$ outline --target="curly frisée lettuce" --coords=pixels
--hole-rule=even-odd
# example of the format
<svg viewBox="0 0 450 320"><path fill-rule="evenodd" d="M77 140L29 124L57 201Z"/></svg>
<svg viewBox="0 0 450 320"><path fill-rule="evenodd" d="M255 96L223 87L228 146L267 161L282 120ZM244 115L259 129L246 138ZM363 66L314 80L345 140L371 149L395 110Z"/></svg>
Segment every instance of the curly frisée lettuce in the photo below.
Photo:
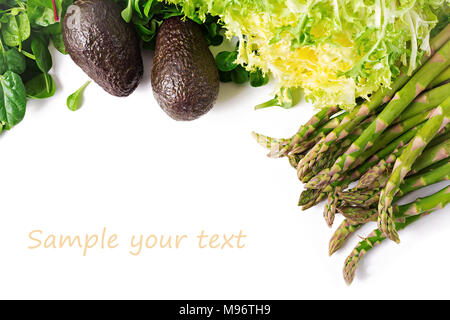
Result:
<svg viewBox="0 0 450 320"><path fill-rule="evenodd" d="M449 0L167 0L180 6L186 16L203 18L208 14L219 16L225 26L227 36L239 38L239 54L237 60L250 71L259 69L274 76L280 89L300 87L304 89L306 98L316 106L337 105L343 108L353 108L357 96L366 98L381 87L389 87L393 78L399 74L399 66L406 65L409 74L418 66L421 56L430 51L429 44L430 32L437 23L437 11L448 5Z"/></svg>

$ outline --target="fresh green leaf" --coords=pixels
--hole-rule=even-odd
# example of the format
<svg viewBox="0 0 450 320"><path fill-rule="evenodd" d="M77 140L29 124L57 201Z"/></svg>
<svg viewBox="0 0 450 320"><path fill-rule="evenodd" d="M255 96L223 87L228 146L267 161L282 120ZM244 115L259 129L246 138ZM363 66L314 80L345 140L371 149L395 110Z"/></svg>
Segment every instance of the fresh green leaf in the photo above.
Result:
<svg viewBox="0 0 450 320"><path fill-rule="evenodd" d="M259 68L255 71L250 73L250 85L253 87L258 87L266 85L268 83L269 79L267 75L263 74L263 72Z"/></svg>
<svg viewBox="0 0 450 320"><path fill-rule="evenodd" d="M52 8L45 7L39 4L37 0L28 0L28 9L27 11L31 26L38 26L45 27L50 25L55 24L54 13Z"/></svg>
<svg viewBox="0 0 450 320"><path fill-rule="evenodd" d="M147 0L144 6L144 15L147 17L149 17L150 11L154 1L152 0Z"/></svg>
<svg viewBox="0 0 450 320"><path fill-rule="evenodd" d="M34 99L43 99L51 97L55 94L55 84L53 79L50 75L45 73L41 73L25 83L26 92L28 97Z"/></svg>
<svg viewBox="0 0 450 320"><path fill-rule="evenodd" d="M242 84L248 81L249 77L249 73L246 69L239 65L231 71L231 78L234 83L238 84Z"/></svg>
<svg viewBox="0 0 450 320"><path fill-rule="evenodd" d="M6 52L4 51L0 51L0 75L4 73L8 70L8 66L6 58Z"/></svg>
<svg viewBox="0 0 450 320"><path fill-rule="evenodd" d="M128 0L128 2L127 7L123 10L121 14L123 19L128 23L130 23L133 15L133 6L134 0Z"/></svg>
<svg viewBox="0 0 450 320"><path fill-rule="evenodd" d="M24 117L26 109L26 92L25 87L20 76L13 72L7 71L4 75L0 76L0 123L7 129L9 129L20 122Z"/></svg>
<svg viewBox="0 0 450 320"><path fill-rule="evenodd" d="M63 39L62 34L57 34L59 35L51 35L51 39L55 48L61 53L65 55L67 55L67 53Z"/></svg>
<svg viewBox="0 0 450 320"><path fill-rule="evenodd" d="M231 71L226 71L228 72L220 71L219 69L219 77L220 81L224 83L231 82L232 80L231 75Z"/></svg>
<svg viewBox="0 0 450 320"><path fill-rule="evenodd" d="M227 52L229 51L223 51L219 53L218 53L215 58L218 69L225 72L227 71L231 71L237 67L238 66L235 62L237 58L238 54L237 51Z"/></svg>
<svg viewBox="0 0 450 320"><path fill-rule="evenodd" d="M63 54L67 54L63 40L62 31L62 24L60 23L55 23L44 28L43 30L43 34L48 35L49 35L50 39L52 40L53 44L58 51Z"/></svg>
<svg viewBox="0 0 450 320"><path fill-rule="evenodd" d="M13 15L7 15L3 17L7 17L7 22L3 24L1 29L3 38L5 44L11 47L21 46L21 43L26 40L30 36L31 30L30 23L26 12L22 12L15 16Z"/></svg>
<svg viewBox="0 0 450 320"><path fill-rule="evenodd" d="M18 74L22 74L25 70L26 66L25 56L21 53L15 48L12 48L5 52L6 63L7 65L7 70L9 70L13 72Z"/></svg>
<svg viewBox="0 0 450 320"><path fill-rule="evenodd" d="M83 94L85 89L91 82L92 81L88 81L76 91L67 98L67 107L72 111L74 111L79 110L82 104Z"/></svg>
<svg viewBox="0 0 450 320"><path fill-rule="evenodd" d="M32 53L34 54L36 61L36 63L40 70L44 73L48 73L49 71L52 67L52 58L50 53L48 47L41 38L37 37L33 37L32 40L31 45Z"/></svg>

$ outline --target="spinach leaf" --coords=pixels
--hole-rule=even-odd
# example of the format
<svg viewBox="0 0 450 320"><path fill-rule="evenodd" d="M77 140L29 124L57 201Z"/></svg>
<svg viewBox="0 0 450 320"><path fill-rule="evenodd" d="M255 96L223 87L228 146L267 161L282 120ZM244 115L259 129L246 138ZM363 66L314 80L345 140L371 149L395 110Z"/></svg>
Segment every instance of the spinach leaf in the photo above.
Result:
<svg viewBox="0 0 450 320"><path fill-rule="evenodd" d="M44 73L48 73L49 71L52 67L52 58L47 46L41 38L37 37L33 37L31 43L31 49L35 57L38 68Z"/></svg>
<svg viewBox="0 0 450 320"><path fill-rule="evenodd" d="M59 35L51 35L51 39L55 48L61 53L65 55L67 55L68 54L65 47L65 43L64 45L62 34L57 34Z"/></svg>
<svg viewBox="0 0 450 320"><path fill-rule="evenodd" d="M7 71L4 75L0 76L0 123L7 129L9 129L20 122L24 117L26 109L26 92L25 87L20 76L13 72Z"/></svg>
<svg viewBox="0 0 450 320"><path fill-rule="evenodd" d="M5 52L5 58L7 70L11 71L18 74L22 74L25 70L26 69L26 65L25 56L21 53L15 48L11 48L11 49Z"/></svg>
<svg viewBox="0 0 450 320"><path fill-rule="evenodd" d="M56 12L53 7L53 3L52 0L27 0L27 11L31 26L34 27L44 27L56 25L60 25L59 24L60 17L63 17L69 5L73 4L73 0L56 0L54 1ZM55 19L58 18L58 20Z"/></svg>
<svg viewBox="0 0 450 320"><path fill-rule="evenodd" d="M84 90L91 82L92 81L88 81L84 84L76 91L67 98L67 106L71 111L75 111L81 108Z"/></svg>
<svg viewBox="0 0 450 320"><path fill-rule="evenodd" d="M45 34L49 36L53 43L55 47L60 53L67 54L63 40L62 33L62 24L60 23L56 23L49 26L48 26L43 30Z"/></svg>
<svg viewBox="0 0 450 320"><path fill-rule="evenodd" d="M31 26L38 26L45 27L54 24L55 22L53 9L41 4L39 0L28 0L28 9L27 11Z"/></svg>
<svg viewBox="0 0 450 320"><path fill-rule="evenodd" d="M26 12L21 12L16 15L11 15L11 14L3 16L4 20L1 30L2 32L4 42L7 46L14 47L18 46L20 48L22 42L29 38L31 33L31 29L29 20Z"/></svg>
<svg viewBox="0 0 450 320"><path fill-rule="evenodd" d="M6 52L2 51L0 51L0 75L4 73L8 70L8 65L6 59L6 55L5 57Z"/></svg>
<svg viewBox="0 0 450 320"><path fill-rule="evenodd" d="M55 84L53 79L50 74L45 73L41 73L25 83L26 93L29 98L38 99L43 99L48 98L54 95L55 91Z"/></svg>

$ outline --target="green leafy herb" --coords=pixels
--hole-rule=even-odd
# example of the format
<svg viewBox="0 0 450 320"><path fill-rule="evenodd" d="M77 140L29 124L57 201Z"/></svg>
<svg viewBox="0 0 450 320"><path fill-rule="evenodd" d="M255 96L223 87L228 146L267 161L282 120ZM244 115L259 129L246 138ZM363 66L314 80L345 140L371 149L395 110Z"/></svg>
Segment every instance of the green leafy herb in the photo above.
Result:
<svg viewBox="0 0 450 320"><path fill-rule="evenodd" d="M0 78L0 122L6 129L10 129L24 118L26 107L26 92L25 87L20 76L12 71L6 71Z"/></svg>
<svg viewBox="0 0 450 320"><path fill-rule="evenodd" d="M15 14L14 10L2 17L2 27L1 29L4 42L7 46L13 47L18 46L20 50L23 41L25 41L30 35L31 30L30 26L30 22L27 14L22 8L20 13Z"/></svg>
<svg viewBox="0 0 450 320"><path fill-rule="evenodd" d="M52 67L52 58L50 53L48 49L48 45L46 45L42 39L38 37L34 37L31 42L31 48L35 58L36 63L38 67L42 72L46 73L50 72L49 71Z"/></svg>
<svg viewBox="0 0 450 320"><path fill-rule="evenodd" d="M55 94L55 84L53 79L50 74L45 73L41 73L25 83L26 92L28 97L34 99L43 99L51 97Z"/></svg>
<svg viewBox="0 0 450 320"><path fill-rule="evenodd" d="M247 70L243 67L239 65L231 71L231 78L234 83L238 84L242 84L248 81L249 79L249 74Z"/></svg>
<svg viewBox="0 0 450 320"><path fill-rule="evenodd" d="M9 70L18 74L22 74L25 70L26 66L25 58L23 54L19 52L16 48L12 48L6 51L0 52L0 75Z"/></svg>
<svg viewBox="0 0 450 320"><path fill-rule="evenodd" d="M231 82L232 80L231 76L231 72L230 71L226 72L220 71L219 69L219 77L220 81L224 83Z"/></svg>
<svg viewBox="0 0 450 320"><path fill-rule="evenodd" d="M263 86L267 84L269 80L269 77L262 72L261 69L257 69L257 71L253 72L250 73L250 85L253 87L258 87Z"/></svg>
<svg viewBox="0 0 450 320"><path fill-rule="evenodd" d="M219 53L218 53L215 58L217 66L219 70L225 72L234 70L234 69L239 65L235 63L236 60L238 55L237 51L233 51L231 52L227 51L223 51Z"/></svg>
<svg viewBox="0 0 450 320"><path fill-rule="evenodd" d="M83 96L83 93L85 89L91 82L92 81L88 81L84 84L76 91L67 98L67 106L71 111L75 111L81 108Z"/></svg>
<svg viewBox="0 0 450 320"><path fill-rule="evenodd" d="M122 18L128 23L130 23L133 15L133 6L135 1L133 0L128 0L128 2L127 6L122 12ZM137 0L136 2L138 3ZM139 5L138 8L139 10Z"/></svg>

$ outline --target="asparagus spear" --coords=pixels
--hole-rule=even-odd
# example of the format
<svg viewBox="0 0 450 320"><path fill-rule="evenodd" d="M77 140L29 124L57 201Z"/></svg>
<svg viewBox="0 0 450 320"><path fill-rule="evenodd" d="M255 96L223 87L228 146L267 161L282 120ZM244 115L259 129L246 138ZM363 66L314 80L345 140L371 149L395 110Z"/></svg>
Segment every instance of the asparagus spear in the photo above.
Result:
<svg viewBox="0 0 450 320"><path fill-rule="evenodd" d="M433 111L428 111L414 116L410 118L396 124L388 128L376 141L372 146L370 143L366 146L366 150L355 160L350 169L354 168L360 165L366 161L370 157L377 152L382 149L391 142L398 137L409 130L417 126L426 120L430 117Z"/></svg>
<svg viewBox="0 0 450 320"><path fill-rule="evenodd" d="M432 109L436 107L446 99L450 94L450 83L448 83L430 90L423 93L414 100L408 107L394 122L395 123L399 122L421 113Z"/></svg>
<svg viewBox="0 0 450 320"><path fill-rule="evenodd" d="M430 83L429 87L432 88L436 87L436 86L441 84L450 80L450 67L449 67L440 74Z"/></svg>
<svg viewBox="0 0 450 320"><path fill-rule="evenodd" d="M377 118L350 147L335 163L331 169L327 169L313 179L309 183L309 188L319 188L332 182L337 180L341 174L347 171L366 148L372 144L401 113L417 95L421 93L437 75L450 65L450 42L448 42L410 79L401 90L397 92L390 102L377 117Z"/></svg>
<svg viewBox="0 0 450 320"><path fill-rule="evenodd" d="M442 208L450 202L450 186L447 186L436 193L427 197L420 198L413 202L405 205L396 207L394 216L396 229L400 230L424 216L434 211ZM376 229L365 239L358 244L346 260L344 266L344 278L348 285L353 281L358 263L365 254L386 239L383 233L378 229Z"/></svg>
<svg viewBox="0 0 450 320"><path fill-rule="evenodd" d="M324 218L328 226L331 227L333 224L337 207L338 201L338 199L337 192L340 191L340 187L336 187L338 188L334 188L334 190L328 194L328 200L324 207Z"/></svg>
<svg viewBox="0 0 450 320"><path fill-rule="evenodd" d="M376 188L385 183L387 173L391 171L393 164L401 153L402 149L397 152L388 156L387 158L382 160L363 175L360 179L356 188L359 189L372 189Z"/></svg>
<svg viewBox="0 0 450 320"><path fill-rule="evenodd" d="M298 130L296 134L291 138L289 142L285 144L282 148L274 148L270 154L271 157L282 157L288 154L292 147L306 138L317 128L321 125L329 120L332 115L339 111L339 108L335 106L331 107L328 107L321 110L312 117L306 124L301 126Z"/></svg>
<svg viewBox="0 0 450 320"><path fill-rule="evenodd" d="M369 102L365 103L360 106L355 108L342 122L342 124L330 133L319 143L313 148L312 148L299 164L298 172L300 177L302 169L312 165L319 154L326 151L335 141L340 140L347 136L355 127L382 104L389 102L394 94L407 83L410 78L407 74L406 68L403 68L402 72L393 83L390 88L384 88L375 93L371 98ZM422 64L428 61L428 59L450 39L450 23L436 36L430 41L431 53L430 57L425 55L422 59Z"/></svg>
<svg viewBox="0 0 450 320"><path fill-rule="evenodd" d="M446 141L450 139L450 125L448 125L428 144L427 149L433 147Z"/></svg>
<svg viewBox="0 0 450 320"><path fill-rule="evenodd" d="M288 147L291 149L291 145L293 138L288 139L278 138L274 138L261 134L255 132L251 132L253 136L259 144L265 148L270 150L269 157L280 157L286 155L282 152L283 148ZM344 113L335 117L327 122L317 129L310 132L302 138L303 139L296 144L297 148L304 147L304 145L310 144L310 146L318 140L317 137L321 138L338 126L344 117ZM313 119L317 119L317 114L308 122L312 123ZM323 122L328 119L324 119L319 123L318 121L315 125L324 123ZM303 150L296 150L299 152L290 152L293 153L298 153Z"/></svg>
<svg viewBox="0 0 450 320"><path fill-rule="evenodd" d="M394 140L390 143L384 148L373 155L366 161L358 167L355 168L349 175L352 181L354 181L359 178L365 173L373 166L381 160L379 159L384 159L397 149L401 148L407 144L414 136L418 130L422 125L419 125L409 130L399 137Z"/></svg>
<svg viewBox="0 0 450 320"><path fill-rule="evenodd" d="M270 150L284 144L288 142L288 139L282 139L274 138L264 135L255 132L251 132L256 141L263 147Z"/></svg>
<svg viewBox="0 0 450 320"><path fill-rule="evenodd" d="M292 138L291 147L294 146L302 140L307 137L318 127L329 120L333 115L341 110L336 106L332 107L324 108L311 118L305 125L301 126L294 137ZM283 150L287 153L290 150Z"/></svg>
<svg viewBox="0 0 450 320"><path fill-rule="evenodd" d="M294 169L296 169L299 162L303 156L303 155L296 154L294 155L289 155L287 156L290 164Z"/></svg>
<svg viewBox="0 0 450 320"><path fill-rule="evenodd" d="M445 140L439 144L431 147L425 150L423 154L415 161L413 168L409 173L414 174L421 171L421 170L430 166L431 165L449 157L450 157L450 140Z"/></svg>
<svg viewBox="0 0 450 320"><path fill-rule="evenodd" d="M391 175L385 187L381 192L378 210L379 214L378 221L378 227L388 238L396 242L400 242L395 228L395 222L393 219L393 214L391 204L398 190L400 185L407 174L411 169L412 164L421 154L427 145L439 131L443 129L450 121L450 97L448 97L434 112L430 118L418 132L413 140L409 144L400 157L396 161Z"/></svg>
<svg viewBox="0 0 450 320"><path fill-rule="evenodd" d="M401 196L408 193L429 185L442 181L450 179L450 160L446 159L439 162L437 164L423 170L418 173L406 178L401 186L400 190L397 196Z"/></svg>
<svg viewBox="0 0 450 320"><path fill-rule="evenodd" d="M310 135L297 143L293 146L292 146L291 150L288 154L292 155L293 154L303 153L309 149L324 137L328 133L338 126L344 117L345 115L344 113L333 118L317 129Z"/></svg>
<svg viewBox="0 0 450 320"><path fill-rule="evenodd" d="M358 263L367 252L379 244L386 239L383 234L378 228L371 233L356 246L352 252L347 258L344 264L344 269L343 271L344 279L349 286L353 281ZM396 227L399 231L429 213L423 213L417 216L400 218L396 220Z"/></svg>
<svg viewBox="0 0 450 320"><path fill-rule="evenodd" d="M329 254L330 256L337 251L354 232L362 226L362 224L356 224L353 222L349 220L345 219L338 228L337 228L329 242Z"/></svg>
<svg viewBox="0 0 450 320"><path fill-rule="evenodd" d="M327 192L324 192L321 190L310 189L306 189L301 193L300 198L298 204L300 206L302 206L302 210L306 210L312 207L323 200L327 197Z"/></svg>
<svg viewBox="0 0 450 320"><path fill-rule="evenodd" d="M431 165L450 156L450 139L448 139L450 134L443 134L442 139L433 139L425 149L424 153L414 162L413 169L407 174L414 174ZM393 166L398 157L402 154L406 147L406 145L388 156L386 159L383 159L377 164L370 169L361 177L357 187L359 189L366 189L371 188L374 182L382 176L391 172ZM436 140L437 140L437 144L430 145Z"/></svg>

